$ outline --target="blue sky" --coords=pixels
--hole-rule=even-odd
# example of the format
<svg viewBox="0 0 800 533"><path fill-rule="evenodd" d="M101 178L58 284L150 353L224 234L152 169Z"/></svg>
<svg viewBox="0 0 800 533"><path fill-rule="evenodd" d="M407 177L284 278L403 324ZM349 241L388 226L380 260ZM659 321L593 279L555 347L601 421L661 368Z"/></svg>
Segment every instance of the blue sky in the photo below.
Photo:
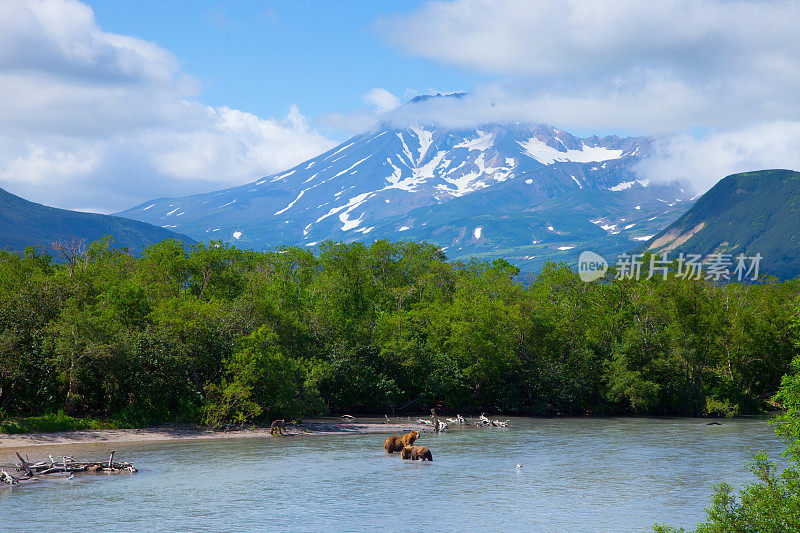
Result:
<svg viewBox="0 0 800 533"><path fill-rule="evenodd" d="M404 99L410 91L429 92L435 90L469 90L476 79L486 77L457 67L449 67L425 58L414 57L385 45L374 22L382 16L413 11L423 5L423 1L272 1L197 1L189 3L143 0L124 2L117 0L95 0L87 2L93 8L99 26L106 31L137 36L156 43L175 54L183 71L199 80L202 85L201 99L206 105L231 107L268 117L284 116L292 104L297 105L302 113L312 117L331 112L347 112L363 107L362 96L373 88L382 87Z"/></svg>

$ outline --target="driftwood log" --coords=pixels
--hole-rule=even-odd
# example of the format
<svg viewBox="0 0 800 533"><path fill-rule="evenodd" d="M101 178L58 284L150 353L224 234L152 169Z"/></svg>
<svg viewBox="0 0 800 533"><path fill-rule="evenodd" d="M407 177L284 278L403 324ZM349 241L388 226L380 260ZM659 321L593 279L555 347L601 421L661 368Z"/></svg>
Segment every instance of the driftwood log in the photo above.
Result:
<svg viewBox="0 0 800 533"><path fill-rule="evenodd" d="M51 456L46 460L31 462L18 453L19 465L15 469L23 475L19 477L13 475L6 470L0 470L0 484L6 484L13 485L25 480L36 479L37 475L64 474L71 474L79 472L134 473L138 470L129 462L114 462L115 451L112 451L108 460L100 461L79 461L69 456L64 456L57 461Z"/></svg>
<svg viewBox="0 0 800 533"><path fill-rule="evenodd" d="M5 470L0 470L0 484L5 484L12 485L19 484L20 480Z"/></svg>
<svg viewBox="0 0 800 533"><path fill-rule="evenodd" d="M33 472L25 459L21 456L19 452L16 452L17 457L19 458L21 467L24 472L30 477L32 477L33 476Z"/></svg>

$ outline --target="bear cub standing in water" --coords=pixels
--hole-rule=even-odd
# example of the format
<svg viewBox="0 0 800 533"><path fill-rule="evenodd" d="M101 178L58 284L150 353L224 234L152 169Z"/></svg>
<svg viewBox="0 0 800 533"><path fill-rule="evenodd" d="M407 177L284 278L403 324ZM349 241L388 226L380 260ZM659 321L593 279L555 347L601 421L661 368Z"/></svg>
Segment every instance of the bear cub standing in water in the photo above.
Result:
<svg viewBox="0 0 800 533"><path fill-rule="evenodd" d="M403 448L401 454L401 459L421 460L425 460L432 461L432 455L430 451L427 447L423 446L414 446L408 445Z"/></svg>

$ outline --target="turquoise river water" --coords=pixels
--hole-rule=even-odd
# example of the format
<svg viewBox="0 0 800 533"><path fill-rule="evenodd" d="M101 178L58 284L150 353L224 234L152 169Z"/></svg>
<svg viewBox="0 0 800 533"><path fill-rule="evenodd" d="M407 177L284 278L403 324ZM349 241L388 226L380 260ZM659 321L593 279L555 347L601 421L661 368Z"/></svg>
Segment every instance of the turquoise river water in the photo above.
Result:
<svg viewBox="0 0 800 533"><path fill-rule="evenodd" d="M113 447L119 460L130 461L141 470L133 475L78 475L72 480L60 478L19 487L0 488L0 531L122 531L258 531L268 529L295 531L610 531L648 531L655 521L690 526L702 519L714 484L723 481L738 485L752 479L744 467L751 450L764 450L777 460L783 447L764 419L725 420L718 426L696 419L621 418L617 419L513 419L509 428L456 428L439 435L424 433L417 444L429 446L435 460L431 463L405 461L381 449L385 434L374 434L132 443L86 447L71 453L77 458L101 459ZM24 450L34 459L37 449Z"/></svg>

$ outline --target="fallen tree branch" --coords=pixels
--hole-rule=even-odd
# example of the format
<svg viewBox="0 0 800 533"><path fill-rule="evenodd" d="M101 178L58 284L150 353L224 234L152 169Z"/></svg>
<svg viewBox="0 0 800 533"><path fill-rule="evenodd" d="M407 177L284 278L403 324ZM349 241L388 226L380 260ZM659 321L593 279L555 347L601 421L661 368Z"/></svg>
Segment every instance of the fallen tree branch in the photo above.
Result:
<svg viewBox="0 0 800 533"><path fill-rule="evenodd" d="M17 455L20 461L20 465L17 470L25 473L26 477L25 479L34 477L36 475L45 475L61 473L68 474L79 472L107 472L111 473L124 472L134 473L138 471L131 463L125 462L114 462L115 451L112 451L107 461L77 461L73 457L67 456L63 457L60 462L56 462L51 455L48 461L42 461L30 463L26 460L17 452Z"/></svg>

